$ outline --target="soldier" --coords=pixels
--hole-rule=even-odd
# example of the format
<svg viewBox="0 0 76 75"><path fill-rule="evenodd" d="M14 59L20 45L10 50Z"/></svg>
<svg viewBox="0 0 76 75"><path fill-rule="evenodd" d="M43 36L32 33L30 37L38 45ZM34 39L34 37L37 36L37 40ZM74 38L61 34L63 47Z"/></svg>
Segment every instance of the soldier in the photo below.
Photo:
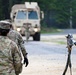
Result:
<svg viewBox="0 0 76 75"><path fill-rule="evenodd" d="M26 62L26 68L28 64L27 54L29 53L27 53L25 48L23 39L20 33L14 30L12 24L10 24L10 27L11 29L7 36L13 41L17 44L18 47L21 54L23 55L24 59L24 65Z"/></svg>
<svg viewBox="0 0 76 75"><path fill-rule="evenodd" d="M9 23L8 22L4 22L0 21L0 75L19 75L20 72L21 74L22 66L22 62L21 64L22 59L21 54L20 54L17 46L16 43L11 40L7 37L7 35L10 30Z"/></svg>
<svg viewBox="0 0 76 75"><path fill-rule="evenodd" d="M72 69L71 58L72 46L75 45L76 47L76 42L73 38L72 34L69 34L66 36L67 42L68 54L67 62L63 73L62 75L65 75L69 66L70 69L70 75L72 75Z"/></svg>

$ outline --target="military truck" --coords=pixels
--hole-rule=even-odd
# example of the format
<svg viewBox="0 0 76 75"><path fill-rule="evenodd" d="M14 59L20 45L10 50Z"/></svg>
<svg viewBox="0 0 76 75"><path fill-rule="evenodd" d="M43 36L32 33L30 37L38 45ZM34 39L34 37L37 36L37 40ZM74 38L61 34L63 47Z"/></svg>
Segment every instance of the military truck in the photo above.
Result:
<svg viewBox="0 0 76 75"><path fill-rule="evenodd" d="M39 7L37 2L26 2L23 4L16 4L12 7L10 15L11 21L12 19L12 23L13 25L15 30L19 31L22 35L26 35L25 34L28 30L29 34L29 37L32 36L34 41L40 41L40 36L41 26L40 22L42 18L43 19L44 18L44 14L43 11L40 11L40 7Z"/></svg>

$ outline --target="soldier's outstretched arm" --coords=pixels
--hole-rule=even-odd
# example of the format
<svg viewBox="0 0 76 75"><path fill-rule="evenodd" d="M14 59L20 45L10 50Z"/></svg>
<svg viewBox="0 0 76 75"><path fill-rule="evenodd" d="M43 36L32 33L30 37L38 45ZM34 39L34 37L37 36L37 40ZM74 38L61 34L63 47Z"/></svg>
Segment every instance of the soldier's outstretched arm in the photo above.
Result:
<svg viewBox="0 0 76 75"><path fill-rule="evenodd" d="M24 45L24 41L21 34L19 32L18 35L18 42L21 49L21 51L24 57L26 57L27 52Z"/></svg>
<svg viewBox="0 0 76 75"><path fill-rule="evenodd" d="M19 45L24 58L24 65L26 62L26 68L29 62L28 61L27 54L28 54L26 50L24 45L24 41L21 35L22 34L19 34L18 39Z"/></svg>

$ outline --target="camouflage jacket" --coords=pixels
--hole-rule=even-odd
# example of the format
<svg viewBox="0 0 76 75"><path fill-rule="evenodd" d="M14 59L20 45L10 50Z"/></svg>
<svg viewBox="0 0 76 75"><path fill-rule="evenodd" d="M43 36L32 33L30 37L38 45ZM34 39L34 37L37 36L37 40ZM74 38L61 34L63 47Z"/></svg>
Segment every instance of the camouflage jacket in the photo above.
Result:
<svg viewBox="0 0 76 75"><path fill-rule="evenodd" d="M21 71L22 65L21 60L22 62L22 59L17 46L16 43L9 39L8 37L4 36L0 36L0 75L16 75L15 72L16 72L20 73Z"/></svg>
<svg viewBox="0 0 76 75"><path fill-rule="evenodd" d="M7 36L13 41L17 44L20 51L23 55L25 58L27 53L25 48L23 39L20 33L14 30L10 30L10 31Z"/></svg>

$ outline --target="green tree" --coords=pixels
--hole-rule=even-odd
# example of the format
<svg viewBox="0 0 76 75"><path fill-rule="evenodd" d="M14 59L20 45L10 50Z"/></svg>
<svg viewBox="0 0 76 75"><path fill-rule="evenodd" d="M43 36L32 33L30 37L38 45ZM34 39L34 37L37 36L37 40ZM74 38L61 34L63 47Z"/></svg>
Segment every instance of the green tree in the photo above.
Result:
<svg viewBox="0 0 76 75"><path fill-rule="evenodd" d="M2 0L0 0L0 20L3 19L2 8Z"/></svg>
<svg viewBox="0 0 76 75"><path fill-rule="evenodd" d="M73 28L71 27L76 28L76 24L75 26L76 22L76 14L75 16L76 12L76 0L69 0L71 1L67 0L0 0L0 19L9 19L10 18L10 14L12 6L15 4L20 4L26 2L38 2L38 3L40 7L40 9L44 11L45 17L43 21L46 25L48 27L52 27L52 26L56 27L65 28Z"/></svg>

